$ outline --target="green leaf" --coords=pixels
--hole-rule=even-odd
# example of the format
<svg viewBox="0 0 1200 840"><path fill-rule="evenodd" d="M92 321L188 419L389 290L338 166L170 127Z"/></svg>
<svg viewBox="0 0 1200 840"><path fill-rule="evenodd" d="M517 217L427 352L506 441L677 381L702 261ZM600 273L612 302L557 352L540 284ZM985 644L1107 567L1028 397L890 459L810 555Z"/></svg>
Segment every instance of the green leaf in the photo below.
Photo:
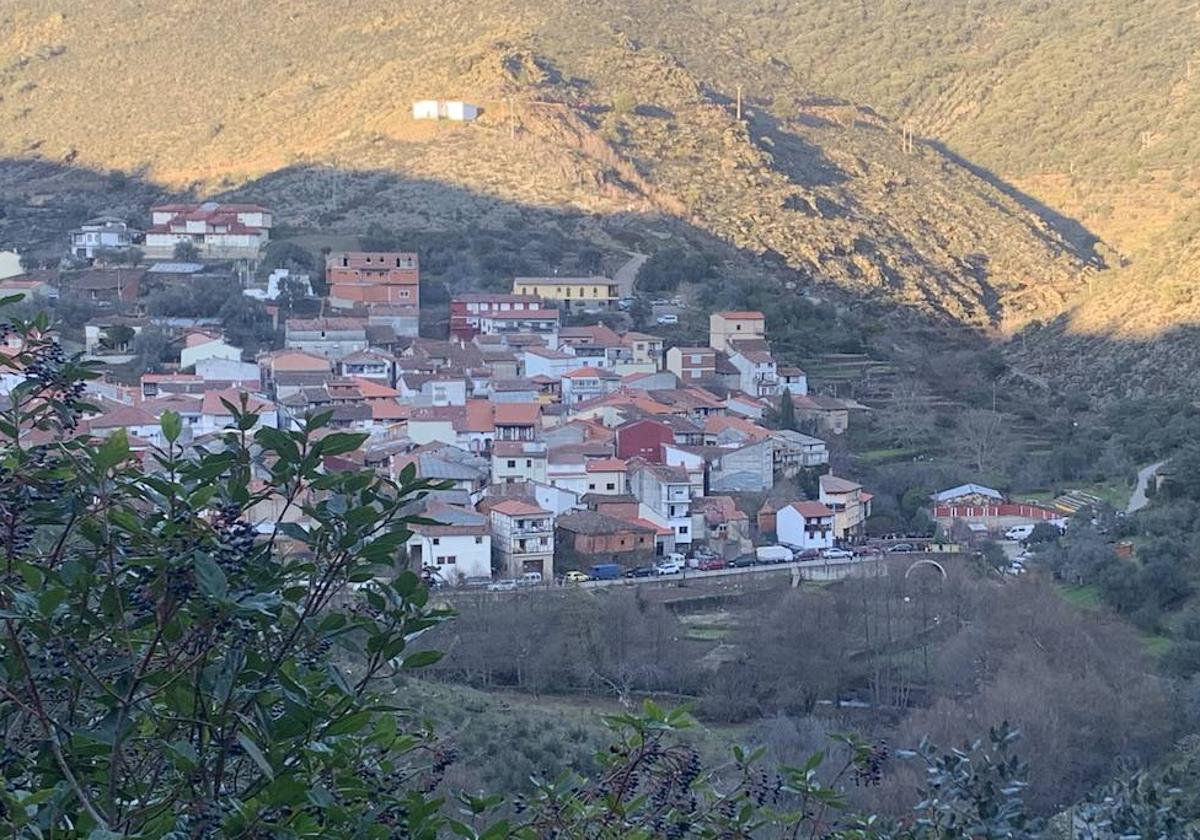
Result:
<svg viewBox="0 0 1200 840"><path fill-rule="evenodd" d="M406 669L412 669L424 667L434 664L442 658L443 654L441 651L433 650L426 650L411 654L404 659L403 666Z"/></svg>
<svg viewBox="0 0 1200 840"><path fill-rule="evenodd" d="M122 428L114 431L95 452L93 459L97 468L103 471L113 468L124 461L129 456L130 452L126 431Z"/></svg>
<svg viewBox="0 0 1200 840"><path fill-rule="evenodd" d="M369 436L368 434L339 432L330 434L321 439L319 443L321 454L325 456L332 456L345 454L359 449Z"/></svg>
<svg viewBox="0 0 1200 840"><path fill-rule="evenodd" d="M326 736L334 736L354 733L359 731L371 721L372 713L368 711L361 711L346 716L329 725L322 734Z"/></svg>
<svg viewBox="0 0 1200 840"><path fill-rule="evenodd" d="M228 597L228 584L225 574L212 558L199 552L195 552L193 562L197 584L202 594L212 600L222 601Z"/></svg>
<svg viewBox="0 0 1200 840"><path fill-rule="evenodd" d="M164 437L168 442L173 443L179 439L182 429L182 420L180 415L176 412L167 410L163 412L160 418L160 423Z"/></svg>
<svg viewBox="0 0 1200 840"><path fill-rule="evenodd" d="M197 752L192 744L182 741L178 741L173 743L168 744L167 748L171 755L172 762L179 769L187 771L193 770L197 766L199 758Z"/></svg>
<svg viewBox="0 0 1200 840"><path fill-rule="evenodd" d="M264 774L270 779L274 780L274 772L270 764L258 746L244 733L239 733L237 737L238 742L249 756Z"/></svg>

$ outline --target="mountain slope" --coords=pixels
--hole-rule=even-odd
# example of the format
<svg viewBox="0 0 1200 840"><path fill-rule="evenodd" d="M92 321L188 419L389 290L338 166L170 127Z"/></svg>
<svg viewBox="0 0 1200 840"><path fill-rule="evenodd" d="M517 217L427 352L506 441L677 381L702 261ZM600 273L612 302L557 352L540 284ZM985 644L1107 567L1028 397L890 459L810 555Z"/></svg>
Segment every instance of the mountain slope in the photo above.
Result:
<svg viewBox="0 0 1200 840"><path fill-rule="evenodd" d="M524 4L295 0L251 6L231 0L176 0L150 5L134 0L89 4L20 0L1 11L0 31L15 33L0 44L0 156L17 160L35 157L76 167L131 172L175 190L223 192L272 202L287 224L355 231L374 221L407 229L513 225L512 208L558 208L608 219L636 214L785 263L813 282L894 302L936 318L994 329L1057 313L1079 286L1086 257L1038 216L946 155L924 145L906 151L896 128L867 109L812 95L783 64L727 36L683 2L608 0L583 6L563 0L541 0ZM465 98L485 107L480 123L465 127L412 121L410 102L423 97ZM790 103L786 111L748 100L743 121L736 120L733 86L752 82ZM9 184L10 202L26 197L36 184Z"/></svg>
<svg viewBox="0 0 1200 840"><path fill-rule="evenodd" d="M1007 0L932 0L928 2L837 0L754 0L734 5L716 0L689 0L689 6L732 39L759 44L785 61L807 85L874 106L931 142L941 142L1054 212L1081 222L1080 241L1090 232L1102 238L1110 273L1070 303L1070 315L1060 326L1064 353L1083 342L1093 347L1112 346L1121 360L1114 373L1129 369L1127 350L1151 350L1159 337L1175 348L1200 320L1193 297L1200 297L1200 281L1191 258L1200 206L1200 8L1184 0L1098 0L1011 2ZM1176 368L1175 386L1195 387L1186 371ZM1144 379L1126 377L1127 383L1144 387Z"/></svg>

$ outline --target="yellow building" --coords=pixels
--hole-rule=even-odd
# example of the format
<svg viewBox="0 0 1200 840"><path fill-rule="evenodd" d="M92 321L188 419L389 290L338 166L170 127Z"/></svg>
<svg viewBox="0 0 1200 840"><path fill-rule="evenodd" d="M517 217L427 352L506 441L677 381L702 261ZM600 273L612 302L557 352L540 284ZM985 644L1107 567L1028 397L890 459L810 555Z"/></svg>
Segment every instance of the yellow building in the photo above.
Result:
<svg viewBox="0 0 1200 840"><path fill-rule="evenodd" d="M573 278L567 277L544 277L540 278L514 278L513 294L536 296L543 299L564 302L574 309L607 308L614 306L619 297L619 289L617 283L605 277Z"/></svg>

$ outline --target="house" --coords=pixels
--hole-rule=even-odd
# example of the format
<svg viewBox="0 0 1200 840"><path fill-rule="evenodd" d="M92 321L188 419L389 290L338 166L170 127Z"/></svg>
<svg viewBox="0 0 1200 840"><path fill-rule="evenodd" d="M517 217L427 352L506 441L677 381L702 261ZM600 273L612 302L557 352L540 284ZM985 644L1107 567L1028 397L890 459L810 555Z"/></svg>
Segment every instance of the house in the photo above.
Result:
<svg viewBox="0 0 1200 840"><path fill-rule="evenodd" d="M139 406L116 406L86 421L86 426L92 435L99 437L106 437L122 428L127 435L143 439L159 447L163 442L159 417Z"/></svg>
<svg viewBox="0 0 1200 840"><path fill-rule="evenodd" d="M471 122L477 119L481 110L479 106L462 101L454 100L418 100L413 103L412 112L414 120L444 120L460 122Z"/></svg>
<svg viewBox="0 0 1200 840"><path fill-rule="evenodd" d="M538 403L541 387L530 379L516 376L500 378L498 374L493 376L490 386L490 398L497 403Z"/></svg>
<svg viewBox="0 0 1200 840"><path fill-rule="evenodd" d="M826 443L821 439L790 430L771 431L771 437L775 443L775 467L777 472L786 477L793 478L803 470L819 467L828 463L829 457Z"/></svg>
<svg viewBox="0 0 1200 840"><path fill-rule="evenodd" d="M777 365L766 342L760 339L754 340L731 339L727 342L729 347L729 361L739 372L738 389L752 396L761 398L775 396L779 391L779 381Z"/></svg>
<svg viewBox="0 0 1200 840"><path fill-rule="evenodd" d="M478 316L478 328L481 335L506 337L512 335L536 336L541 338L547 346L556 345L561 313L555 308L492 311Z"/></svg>
<svg viewBox="0 0 1200 840"><path fill-rule="evenodd" d="M666 369L654 372L638 372L622 375L622 388L644 391L658 391L673 390L679 387L680 382L677 376Z"/></svg>
<svg viewBox="0 0 1200 840"><path fill-rule="evenodd" d="M216 387L215 383L226 383L257 391L260 386L260 372L257 364L224 358L215 357L200 360L195 363L193 370L197 376L211 387Z"/></svg>
<svg viewBox="0 0 1200 840"><path fill-rule="evenodd" d="M290 349L299 350L333 360L367 349L369 343L366 336L367 323L365 319L349 317L322 317L312 319L288 318L285 323L285 346Z"/></svg>
<svg viewBox="0 0 1200 840"><path fill-rule="evenodd" d="M209 201L201 203L179 203L160 205L151 208L152 226L146 231L144 249L147 257L159 259L173 257L178 243L192 244L202 259L255 259L269 238L273 220L270 211L258 205L246 204L231 204Z"/></svg>
<svg viewBox="0 0 1200 840"><path fill-rule="evenodd" d="M771 437L771 432L756 424L746 419L734 416L713 416L706 420L703 429L704 444L718 446L729 446L738 445L752 441L758 441Z"/></svg>
<svg viewBox="0 0 1200 840"><path fill-rule="evenodd" d="M806 550L816 549L821 550L833 547L835 538L835 512L824 504L817 501L798 501L784 506L776 512L776 536L780 543L794 548Z"/></svg>
<svg viewBox="0 0 1200 840"><path fill-rule="evenodd" d="M39 276L41 272L28 274L20 273L6 277L0 272L0 297L11 297L21 301L43 299L57 299L59 295L58 290L53 287L49 276Z"/></svg>
<svg viewBox="0 0 1200 840"><path fill-rule="evenodd" d="M143 269L120 268L96 269L92 268L73 275L63 275L60 295L77 300L85 300L105 306L117 304L129 304L137 301L145 273Z"/></svg>
<svg viewBox="0 0 1200 840"><path fill-rule="evenodd" d="M547 377L559 380L567 374L585 366L584 361L576 357L571 349L552 349L548 347L525 347L520 354L523 375L528 378Z"/></svg>
<svg viewBox="0 0 1200 840"><path fill-rule="evenodd" d="M180 368L184 370L195 367L198 362L203 360L218 359L240 362L242 357L242 348L228 344L220 338L214 338L202 333L190 333L185 338L185 345L180 352Z"/></svg>
<svg viewBox="0 0 1200 840"><path fill-rule="evenodd" d="M724 404L727 414L739 416L757 422L763 419L769 406L765 400L739 392L735 392L729 395Z"/></svg>
<svg viewBox="0 0 1200 840"><path fill-rule="evenodd" d="M602 324L586 326L564 327L559 332L558 339L563 348L569 348L586 365L614 371L618 373L635 372L642 369L633 365L633 350L623 343L622 337L608 327Z"/></svg>
<svg viewBox="0 0 1200 840"><path fill-rule="evenodd" d="M664 340L660 337L634 331L630 331L621 335L621 343L631 351L631 365L640 369L647 373L652 373L662 368L664 353Z"/></svg>
<svg viewBox="0 0 1200 840"><path fill-rule="evenodd" d="M395 384L395 371L396 367L394 358L386 354L372 350L365 350L351 353L338 359L335 366L337 374L342 377L354 377L375 380L388 385Z"/></svg>
<svg viewBox="0 0 1200 840"><path fill-rule="evenodd" d="M777 368L780 392L785 389L793 395L806 395L808 391L807 375L802 369L792 366L785 366Z"/></svg>
<svg viewBox="0 0 1200 840"><path fill-rule="evenodd" d="M491 483L496 484L507 484L517 482L529 482L547 483L547 446L542 442L536 441L505 440L493 442L491 454Z"/></svg>
<svg viewBox="0 0 1200 840"><path fill-rule="evenodd" d="M123 253L129 251L141 237L141 232L133 228L123 219L106 216L87 220L78 228L69 233L70 254L77 258L90 260L95 258L98 252Z"/></svg>
<svg viewBox="0 0 1200 840"><path fill-rule="evenodd" d="M793 395L793 402L797 419L801 421L813 423L820 429L832 434L839 435L845 433L849 425L849 413L851 409L860 409L865 408L856 402L818 395Z"/></svg>
<svg viewBox="0 0 1200 840"><path fill-rule="evenodd" d="M299 350L280 350L261 354L258 359L263 391L277 400L289 395L304 387L321 385L332 375L333 365L328 357Z"/></svg>
<svg viewBox="0 0 1200 840"><path fill-rule="evenodd" d="M862 486L850 480L827 474L819 478L819 501L834 512L834 538L838 540L853 540L864 534L866 521L871 515L871 503L873 495L864 491Z"/></svg>
<svg viewBox="0 0 1200 840"><path fill-rule="evenodd" d="M710 347L688 347L672 347L666 351L665 360L666 370L674 374L684 384L691 382L710 379L716 375L716 351Z"/></svg>
<svg viewBox="0 0 1200 840"><path fill-rule="evenodd" d="M609 370L593 367L581 367L561 375L562 403L569 408L585 401L600 398L612 393L620 387L620 376Z"/></svg>
<svg viewBox="0 0 1200 840"><path fill-rule="evenodd" d="M769 491L774 485L774 442L769 437L732 448L720 448L719 453L710 463L708 488L711 493L755 493Z"/></svg>
<svg viewBox="0 0 1200 840"><path fill-rule="evenodd" d="M554 542L553 516L551 512L527 501L515 499L506 499L488 506L492 539L493 567L501 576L518 579L527 572L538 572L547 583L553 578Z"/></svg>
<svg viewBox="0 0 1200 840"><path fill-rule="evenodd" d="M645 418L631 421L616 427L616 457L626 460L637 458L656 463L663 463L663 445L676 443L675 435L670 425L658 419Z"/></svg>
<svg viewBox="0 0 1200 840"><path fill-rule="evenodd" d="M450 485L451 489L463 492L470 496L480 492L488 485L489 467L486 459L453 445L435 443L420 447L409 454L393 454L387 458L389 476L395 479L411 464L415 470L416 477Z"/></svg>
<svg viewBox="0 0 1200 840"><path fill-rule="evenodd" d="M532 296L561 303L573 310L602 309L612 308L620 297L619 284L605 277L588 277L580 278L558 277L526 278L514 278L512 293L519 295Z"/></svg>
<svg viewBox="0 0 1200 840"><path fill-rule="evenodd" d="M480 317L499 312L522 312L544 309L543 300L536 297L503 293L470 293L456 296L451 300L449 332L452 339L463 341L470 341L481 334ZM558 321L558 311L554 309L556 326Z"/></svg>
<svg viewBox="0 0 1200 840"><path fill-rule="evenodd" d="M941 526L948 529L958 522L969 526L976 525L998 532L1014 526L1053 521L1063 517L1063 512L1055 508L1031 502L1013 501L997 490L986 486L970 483L936 493L931 497L933 518Z"/></svg>
<svg viewBox="0 0 1200 840"><path fill-rule="evenodd" d="M490 523L488 517L470 509L442 503L434 503L426 506L420 517L438 524L413 523L410 527L412 534L406 545L411 566L418 571L428 570L436 579L452 585L458 585L469 580L490 578L492 559Z"/></svg>
<svg viewBox="0 0 1200 840"><path fill-rule="evenodd" d="M555 520L556 567L560 572L570 569L586 570L597 563L617 563L628 568L644 562L655 555L656 527L635 520L621 519L591 510L579 510L566 513Z"/></svg>
<svg viewBox="0 0 1200 840"><path fill-rule="evenodd" d="M417 336L420 306L419 264L417 254L405 252L368 252L351 251L329 254L326 259L326 278L329 302L335 308L387 306L387 323L393 327L398 335Z"/></svg>
<svg viewBox="0 0 1200 840"><path fill-rule="evenodd" d="M586 483L586 492L606 495L621 495L627 493L627 462L619 458L610 457L604 458L588 459L585 465Z"/></svg>
<svg viewBox="0 0 1200 840"><path fill-rule="evenodd" d="M693 499L692 507L693 519L693 532L697 541L702 541L723 558L731 558L750 551L752 547L749 516L739 509L730 496L718 495Z"/></svg>
<svg viewBox="0 0 1200 840"><path fill-rule="evenodd" d="M760 311L726 311L710 314L710 339L709 346L715 350L730 353L731 349L729 342L733 340L765 340L765 315Z"/></svg>
<svg viewBox="0 0 1200 840"><path fill-rule="evenodd" d="M498 402L492 404L496 441L531 441L536 439L539 431L541 415L541 405L536 402L523 403L513 402Z"/></svg>
<svg viewBox="0 0 1200 840"><path fill-rule="evenodd" d="M690 545L692 541L691 524L691 483L686 470L635 458L628 463L628 484L630 492L638 499L642 515L654 523L671 529L676 545Z"/></svg>
<svg viewBox="0 0 1200 840"><path fill-rule="evenodd" d="M129 352L134 339L148 326L148 319L136 318L119 315L111 315L90 319L84 326L84 349L89 354L107 351L116 352Z"/></svg>

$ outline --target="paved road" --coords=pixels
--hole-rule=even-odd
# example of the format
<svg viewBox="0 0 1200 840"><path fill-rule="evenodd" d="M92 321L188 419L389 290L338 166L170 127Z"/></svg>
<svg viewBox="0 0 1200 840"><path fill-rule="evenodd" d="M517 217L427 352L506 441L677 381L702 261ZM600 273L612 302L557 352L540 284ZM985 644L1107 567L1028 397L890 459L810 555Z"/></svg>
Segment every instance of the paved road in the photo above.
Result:
<svg viewBox="0 0 1200 840"><path fill-rule="evenodd" d="M648 254L632 253L631 258L615 274L613 279L619 285L619 296L624 297L633 297L635 281L639 270L648 258Z"/></svg>
<svg viewBox="0 0 1200 840"><path fill-rule="evenodd" d="M1134 491L1127 506L1127 513L1134 513L1146 507L1150 503L1146 493L1149 482L1166 462L1165 461L1149 465L1138 472L1137 483Z"/></svg>

